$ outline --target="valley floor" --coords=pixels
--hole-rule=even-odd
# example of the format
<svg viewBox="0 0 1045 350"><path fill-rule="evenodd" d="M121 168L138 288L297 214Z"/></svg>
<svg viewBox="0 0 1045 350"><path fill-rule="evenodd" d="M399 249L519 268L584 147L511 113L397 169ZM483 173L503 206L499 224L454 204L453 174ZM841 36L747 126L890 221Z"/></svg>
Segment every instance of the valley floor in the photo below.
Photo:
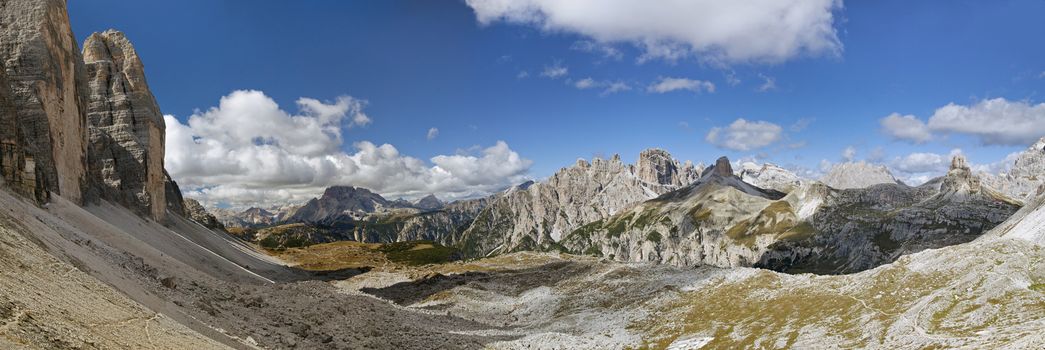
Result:
<svg viewBox="0 0 1045 350"><path fill-rule="evenodd" d="M431 348L556 349L667 348L991 348L1040 349L1045 341L1045 249L1030 242L991 236L970 243L917 253L872 270L841 276L790 275L750 268L678 268L660 265L611 262L595 258L543 253L520 253L472 261L422 265L404 257L428 257L439 248L421 243L390 250L377 246L346 242L282 251L269 258L254 248L179 219L165 226L141 219L107 204L82 209L59 199L42 209L0 192L0 348L312 348L423 349Z"/></svg>

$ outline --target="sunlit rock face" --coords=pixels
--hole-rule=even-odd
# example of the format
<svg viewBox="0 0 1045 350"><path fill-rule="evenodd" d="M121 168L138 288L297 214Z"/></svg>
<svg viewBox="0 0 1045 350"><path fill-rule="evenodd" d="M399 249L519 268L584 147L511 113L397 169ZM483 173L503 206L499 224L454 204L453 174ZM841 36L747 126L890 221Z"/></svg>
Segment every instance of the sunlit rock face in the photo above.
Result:
<svg viewBox="0 0 1045 350"><path fill-rule="evenodd" d="M165 125L158 105L146 82L143 65L132 44L121 32L112 30L101 33L94 33L85 41L83 52L88 77L87 112L89 131L88 163L91 182L100 197L147 214L158 221L164 218L167 207L164 170L164 146Z"/></svg>
<svg viewBox="0 0 1045 350"><path fill-rule="evenodd" d="M862 162L854 162L842 163L834 165L829 172L819 180L832 188L841 189L865 188L878 184L895 184L900 183L889 171L885 166L872 164L860 161Z"/></svg>
<svg viewBox="0 0 1045 350"><path fill-rule="evenodd" d="M999 174L983 174L983 183L989 187L993 188L1011 197L1025 201L1033 199L1037 188L1045 183L1045 139L1044 137L1018 155L1009 171Z"/></svg>
<svg viewBox="0 0 1045 350"><path fill-rule="evenodd" d="M490 202L489 206L482 211L457 243L471 256L478 256L524 250L552 249L567 234L584 224L611 216L632 205L681 188L697 179L704 167L676 161L664 150L650 149L642 151L635 165L625 164L617 154L607 160L598 158L589 162L581 160L574 166L562 169L543 182L512 188Z"/></svg>
<svg viewBox="0 0 1045 350"><path fill-rule="evenodd" d="M77 203L82 203L86 184L86 127L84 91L86 87L85 70L78 46L71 30L65 1L6 0L0 3L0 59L3 70L0 75L0 164L5 182L17 192L40 202L45 201L51 192Z"/></svg>

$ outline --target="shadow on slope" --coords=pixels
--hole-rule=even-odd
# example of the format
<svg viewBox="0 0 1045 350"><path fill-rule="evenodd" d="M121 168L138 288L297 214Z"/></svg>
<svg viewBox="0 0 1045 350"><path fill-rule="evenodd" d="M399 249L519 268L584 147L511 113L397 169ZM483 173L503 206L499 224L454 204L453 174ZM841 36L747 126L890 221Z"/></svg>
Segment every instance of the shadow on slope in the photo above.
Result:
<svg viewBox="0 0 1045 350"><path fill-rule="evenodd" d="M324 280L340 279L363 272L356 269L322 273L304 271L284 266L244 247L230 238L178 218L172 218L169 227L138 218L124 209L106 204L84 209L57 197L42 209L0 190L0 215L19 225L8 227L32 239L48 253L112 287L142 305L212 339L234 348L250 348L255 345L267 348L326 348L337 346L380 349L389 348L481 348L486 342L503 338L468 335L453 333L483 328L481 324L445 315L424 314L396 307L371 297L341 293Z"/></svg>

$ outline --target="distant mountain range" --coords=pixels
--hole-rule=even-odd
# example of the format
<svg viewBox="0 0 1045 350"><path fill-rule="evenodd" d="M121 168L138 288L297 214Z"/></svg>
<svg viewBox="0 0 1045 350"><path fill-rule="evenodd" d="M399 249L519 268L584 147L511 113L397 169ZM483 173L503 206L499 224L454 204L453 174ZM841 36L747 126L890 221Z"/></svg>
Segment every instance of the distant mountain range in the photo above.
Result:
<svg viewBox="0 0 1045 350"><path fill-rule="evenodd" d="M782 271L844 273L872 268L913 252L969 241L990 229L1019 209L1026 188L1036 188L1034 172L1045 152L1036 145L1022 155L1010 175L993 175L973 172L962 157L955 157L949 174L913 188L895 179L885 167L860 162L837 164L819 181L804 179L777 165L746 163L735 170L725 157L710 167L677 161L662 149L643 150L635 164L624 164L617 155L609 159L580 160L541 182L527 182L485 198L444 203L432 194L415 201L389 200L367 189L347 186L332 187L301 206L269 210L253 208L237 213L222 212L218 217L226 226L256 229L291 224L303 224L322 229L309 235L317 242L345 239L367 242L390 242L424 239L460 249L469 258L523 251L558 251L601 256L624 261L646 261L677 265L760 266ZM1004 183L1001 190L991 184Z"/></svg>

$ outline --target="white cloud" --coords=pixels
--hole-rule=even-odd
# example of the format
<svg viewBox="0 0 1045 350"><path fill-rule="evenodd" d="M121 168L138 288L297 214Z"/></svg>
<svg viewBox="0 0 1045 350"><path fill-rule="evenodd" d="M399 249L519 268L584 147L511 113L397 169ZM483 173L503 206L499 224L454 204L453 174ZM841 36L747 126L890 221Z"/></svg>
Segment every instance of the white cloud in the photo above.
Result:
<svg viewBox="0 0 1045 350"><path fill-rule="evenodd" d="M929 120L928 127L934 131L945 133L958 133L971 135L979 139L981 143L988 145L1017 145L1022 146L1032 144L1045 135L1045 103L1035 105L1022 101L1009 101L1003 98L997 98L982 101L970 106L957 105L952 103L938 109Z"/></svg>
<svg viewBox="0 0 1045 350"><path fill-rule="evenodd" d="M706 136L705 140L710 143L718 147L738 151L747 151L764 147L781 140L783 131L782 127L773 123L762 121L748 121L744 119L738 119L725 128L716 127L712 128Z"/></svg>
<svg viewBox="0 0 1045 350"><path fill-rule="evenodd" d="M686 78L662 77L657 82L652 84L648 87L648 91L658 93L664 93L681 90L685 90L699 93L704 91L709 92L715 92L715 85L709 81L694 80Z"/></svg>
<svg viewBox="0 0 1045 350"><path fill-rule="evenodd" d="M610 83L606 84L604 89L601 94L602 96L613 94L619 92L628 91L632 89L630 85L624 82L620 81Z"/></svg>
<svg viewBox="0 0 1045 350"><path fill-rule="evenodd" d="M962 153L962 149L952 149L950 153L945 155L934 153L915 152L901 157L896 157L891 161L887 165L895 176L906 184L914 186L920 185L934 178L944 175L948 172L953 157Z"/></svg>
<svg viewBox="0 0 1045 350"><path fill-rule="evenodd" d="M923 143L932 139L931 132L926 124L912 115L902 115L894 113L880 120L880 125L885 133L895 139L908 141L916 143Z"/></svg>
<svg viewBox="0 0 1045 350"><path fill-rule="evenodd" d="M794 123L790 126L790 130L794 132L798 132L803 130L807 128L811 124L815 121L815 118L800 118Z"/></svg>
<svg viewBox="0 0 1045 350"><path fill-rule="evenodd" d="M591 53L598 53L604 58L616 60L621 60L623 57L623 53L612 45L602 44L589 40L581 40L573 43L570 48L573 50Z"/></svg>
<svg viewBox="0 0 1045 350"><path fill-rule="evenodd" d="M730 71L725 74L725 79L727 83L731 86L735 86L740 84L743 81L737 77L735 71Z"/></svg>
<svg viewBox="0 0 1045 350"><path fill-rule="evenodd" d="M774 0L718 1L709 0L677 1L652 3L640 0L465 0L468 5L473 9L480 24L487 25L499 21L533 26L548 32L563 32L580 34L600 44L629 43L644 51L642 59L660 59L675 60L687 57L697 57L705 61L725 64L743 62L779 62L803 55L837 55L843 50L834 27L834 11L842 9L841 0Z"/></svg>
<svg viewBox="0 0 1045 350"><path fill-rule="evenodd" d="M593 80L593 79L589 77L590 78L586 78L576 81L573 85L578 89L584 90L585 89L589 89L595 87L598 83Z"/></svg>
<svg viewBox="0 0 1045 350"><path fill-rule="evenodd" d="M759 77L763 79L763 83L756 90L760 92L766 92L778 89L777 88L776 81L774 77L767 76L759 73Z"/></svg>
<svg viewBox="0 0 1045 350"><path fill-rule="evenodd" d="M560 62L556 62L549 66L545 66L541 76L547 78L556 79L564 76L568 74L568 68Z"/></svg>
<svg viewBox="0 0 1045 350"><path fill-rule="evenodd" d="M973 136L985 145L1024 146L1035 142L1045 135L1045 102L1036 105L1023 101L1010 101L1003 98L996 98L981 101L972 105L959 105L952 103L937 109L927 122L923 122L914 116L910 115L902 116L896 113L880 120L884 132L897 139L920 143L930 140L937 135L952 134L961 134Z"/></svg>
<svg viewBox="0 0 1045 350"><path fill-rule="evenodd" d="M987 164L976 164L970 165L971 169L978 172L984 172L989 174L996 175L1009 172L1016 161L1022 153L1020 150L1009 154L1001 160Z"/></svg>
<svg viewBox="0 0 1045 350"><path fill-rule="evenodd" d="M605 96L616 93L631 90L631 86L623 81L617 81L615 82L595 80L589 77L573 82L572 85L579 90L585 90L597 88L603 88L599 96Z"/></svg>
<svg viewBox="0 0 1045 350"><path fill-rule="evenodd" d="M334 185L351 185L365 187L390 197L411 196L434 193L449 199L494 191L525 180L531 161L522 158L502 141L477 153L432 157L429 162L403 155L392 144L377 145L367 141L355 142L351 152L343 151L342 131L345 127L360 124L363 102L345 96L330 104L311 99L299 99L299 114L285 112L270 98L258 91L236 91L222 98L219 106L191 116L184 124L172 116L166 116L166 167L188 196L196 198L209 205L224 203L237 207L297 203L317 195L326 187Z"/></svg>
<svg viewBox="0 0 1045 350"><path fill-rule="evenodd" d="M524 70L519 72L518 73L516 76L517 79L524 79L529 77L529 72Z"/></svg>
<svg viewBox="0 0 1045 350"><path fill-rule="evenodd" d="M842 150L842 158L847 162L852 162L855 158L857 151L854 146L849 146Z"/></svg>
<svg viewBox="0 0 1045 350"><path fill-rule="evenodd" d="M431 127L427 132L426 136L427 140L432 140L439 136L439 129L434 127Z"/></svg>
<svg viewBox="0 0 1045 350"><path fill-rule="evenodd" d="M912 153L902 157L897 157L890 163L891 167L901 172L908 173L925 173L934 172L939 173L948 171L950 162L950 158L936 153Z"/></svg>

